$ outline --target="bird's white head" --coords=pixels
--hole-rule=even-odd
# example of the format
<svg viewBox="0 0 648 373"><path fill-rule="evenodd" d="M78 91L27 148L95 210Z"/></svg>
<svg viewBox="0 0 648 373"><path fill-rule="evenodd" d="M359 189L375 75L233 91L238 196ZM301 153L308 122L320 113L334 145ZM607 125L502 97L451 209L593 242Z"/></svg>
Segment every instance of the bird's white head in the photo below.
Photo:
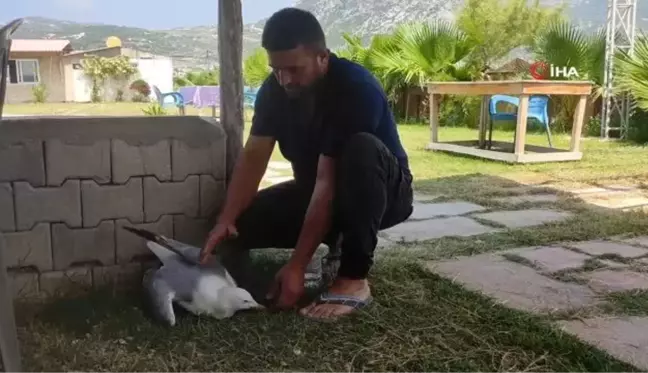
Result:
<svg viewBox="0 0 648 373"><path fill-rule="evenodd" d="M250 293L246 290L242 288L238 287L229 287L223 289L223 293L224 297L232 310L237 311L253 309L265 309L265 307L256 302Z"/></svg>

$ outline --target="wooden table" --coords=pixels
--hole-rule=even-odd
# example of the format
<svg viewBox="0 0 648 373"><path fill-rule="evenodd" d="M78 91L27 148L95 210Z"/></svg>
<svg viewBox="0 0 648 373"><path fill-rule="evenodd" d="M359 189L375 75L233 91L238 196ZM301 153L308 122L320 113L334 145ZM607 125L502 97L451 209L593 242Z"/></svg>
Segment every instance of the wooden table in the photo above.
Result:
<svg viewBox="0 0 648 373"><path fill-rule="evenodd" d="M438 150L470 155L478 157L514 163L525 163L581 160L583 155L580 149L580 142L587 100L592 90L593 84L587 81L516 80L512 81L447 82L433 82L428 85L428 90L430 97L430 122L431 138L427 150ZM570 148L566 150L526 144L527 117L529 100L530 95L577 95L579 98L573 119L573 124ZM479 125L478 140L473 140L446 142L439 142L438 130L439 122L438 102L441 94L466 95L478 95L483 96ZM490 96L498 94L519 96L520 103L518 108L515 141L512 143L493 141L493 150L485 149L485 141L489 112L489 104Z"/></svg>

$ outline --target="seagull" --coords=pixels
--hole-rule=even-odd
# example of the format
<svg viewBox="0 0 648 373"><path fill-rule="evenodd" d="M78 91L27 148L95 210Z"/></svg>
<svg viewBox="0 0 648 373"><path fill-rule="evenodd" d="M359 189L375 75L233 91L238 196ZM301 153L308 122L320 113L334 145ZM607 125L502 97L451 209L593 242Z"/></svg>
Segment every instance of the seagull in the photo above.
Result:
<svg viewBox="0 0 648 373"><path fill-rule="evenodd" d="M200 249L148 231L131 227L122 227L126 230L147 240L147 246L162 263L161 267L153 272L144 282L154 318L173 327L177 321L172 306L174 302L195 315L206 315L220 320L231 317L238 311L252 309L264 309L264 307L256 302L248 291L238 286L227 270L223 265L212 258L209 264L204 265L200 264Z"/></svg>

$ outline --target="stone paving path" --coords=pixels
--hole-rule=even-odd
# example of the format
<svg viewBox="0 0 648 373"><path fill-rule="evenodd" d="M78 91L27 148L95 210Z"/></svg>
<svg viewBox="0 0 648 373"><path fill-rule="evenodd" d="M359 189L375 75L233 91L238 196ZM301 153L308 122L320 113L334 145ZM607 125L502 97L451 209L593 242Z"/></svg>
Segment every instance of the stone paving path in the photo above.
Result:
<svg viewBox="0 0 648 373"><path fill-rule="evenodd" d="M292 167L289 162L275 161L270 161L266 172L263 177L262 181L271 185L277 184L286 181L293 179L292 172Z"/></svg>
<svg viewBox="0 0 648 373"><path fill-rule="evenodd" d="M567 192L575 196L584 202L592 205L607 208L627 211L632 210L641 210L648 211L648 191L645 186L628 184L624 185L609 184L595 185L584 184L579 186L565 186L550 183L534 185L541 187L547 187L558 191Z"/></svg>
<svg viewBox="0 0 648 373"><path fill-rule="evenodd" d="M510 208L504 211L490 211L485 207L473 203L462 201L456 201L435 203L432 196L417 195L414 210L408 221L379 233L382 239L379 244L383 246L390 246L395 242L415 242L452 236L463 237L499 232L510 229L535 226L567 219L573 215L569 212L554 210L549 208L515 209L515 203L534 202L534 199L526 200L521 196L511 197ZM535 202L553 202L553 199L546 198L541 200L536 199Z"/></svg>
<svg viewBox="0 0 648 373"><path fill-rule="evenodd" d="M546 247L527 247L443 261L424 263L430 271L459 283L466 288L489 296L509 307L529 312L566 316L554 323L565 331L643 370L648 370L648 317L602 315L605 294L639 289L648 290L648 236L629 239L598 240L585 242L567 242ZM415 194L414 212L406 222L380 232L378 246L383 249L397 246L401 242L409 243L452 236L465 237L535 226L570 219L572 213L555 209L559 196L550 192L529 193L536 187L570 193L586 203L601 207L623 210L648 209L647 191L636 186L589 186L565 188L546 184L521 186L510 191L520 195L492 198L505 208L495 209L460 200L439 202L440 196ZM272 184L292 178L290 164L283 162L271 162L263 180ZM580 312L590 316L580 319L566 317ZM519 209L518 205L530 203L541 207Z"/></svg>
<svg viewBox="0 0 648 373"><path fill-rule="evenodd" d="M427 268L438 275L451 279L468 289L481 292L509 307L535 313L576 312L584 310L591 310L605 302L603 296L610 293L634 290L648 290L648 237L640 237L629 240L600 240L584 242L567 242L547 247L529 247L426 263ZM583 319L560 320L555 323L564 330L643 370L648 370L648 317L602 316L597 314Z"/></svg>

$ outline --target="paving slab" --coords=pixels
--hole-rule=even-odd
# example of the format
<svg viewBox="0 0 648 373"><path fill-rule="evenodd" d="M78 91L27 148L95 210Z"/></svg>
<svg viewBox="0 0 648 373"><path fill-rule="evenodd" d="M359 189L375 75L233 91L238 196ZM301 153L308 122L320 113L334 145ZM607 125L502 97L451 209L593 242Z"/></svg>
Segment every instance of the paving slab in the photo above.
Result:
<svg viewBox="0 0 648 373"><path fill-rule="evenodd" d="M558 201L559 197L554 194L550 194L535 194L515 196L511 196L498 198L494 199L496 201L502 203L510 204L533 203L554 203Z"/></svg>
<svg viewBox="0 0 648 373"><path fill-rule="evenodd" d="M618 292L634 290L648 290L648 274L644 273L627 270L598 270L591 272L585 273L579 276L580 277L587 280L590 287L597 292Z"/></svg>
<svg viewBox="0 0 648 373"><path fill-rule="evenodd" d="M590 255L598 256L605 255L617 255L624 258L634 258L648 255L648 250L634 246L626 244L600 240L593 240L595 241L590 241L566 244L569 246Z"/></svg>
<svg viewBox="0 0 648 373"><path fill-rule="evenodd" d="M480 224L472 219L465 217L450 217L437 219L414 221L409 221L383 231L383 237L392 241L399 242L402 240L406 242L411 242L434 239L449 236L460 236L464 237L488 233L498 232L498 229Z"/></svg>
<svg viewBox="0 0 648 373"><path fill-rule="evenodd" d="M456 202L436 203L414 203L414 210L409 219L414 220L429 219L442 216L454 216L467 214L473 212L482 211L486 208L472 203L461 201Z"/></svg>
<svg viewBox="0 0 648 373"><path fill-rule="evenodd" d="M635 237L627 239L624 239L623 242L633 245L637 245L644 246L648 247L648 236L638 236L640 237Z"/></svg>
<svg viewBox="0 0 648 373"><path fill-rule="evenodd" d="M618 261L608 260L600 260L599 258L599 261L608 267L615 268L625 268L629 267L629 265L624 263L616 262Z"/></svg>
<svg viewBox="0 0 648 373"><path fill-rule="evenodd" d="M435 200L441 197L443 195L434 195L422 194L414 193L414 200L418 202L427 202Z"/></svg>
<svg viewBox="0 0 648 373"><path fill-rule="evenodd" d="M268 163L268 167L272 169L281 170L292 170L292 166L289 162L275 161L271 161Z"/></svg>
<svg viewBox="0 0 648 373"><path fill-rule="evenodd" d="M464 257L449 261L431 262L427 264L427 268L435 273L453 280L474 291L479 291L514 309L532 312L545 312L573 310L598 303L597 295L586 286L573 283L562 282L540 274L530 267L510 261L499 255L487 253L469 257Z"/></svg>
<svg viewBox="0 0 648 373"><path fill-rule="evenodd" d="M579 197L586 203L601 207L612 209L630 209L647 205L648 203L648 198L639 192L611 191L606 192L606 193L582 195Z"/></svg>
<svg viewBox="0 0 648 373"><path fill-rule="evenodd" d="M275 177L269 177L264 179L264 180L273 184L276 184L292 180L295 178L292 176L277 176Z"/></svg>
<svg viewBox="0 0 648 373"><path fill-rule="evenodd" d="M382 237L378 237L378 240L376 248L388 248L394 246L396 243Z"/></svg>
<svg viewBox="0 0 648 373"><path fill-rule="evenodd" d="M540 225L547 223L554 222L569 218L573 215L568 212L564 212L547 209L527 209L529 210L507 211L502 211L478 214L473 215L474 217L495 222L504 225L509 228L520 228Z"/></svg>
<svg viewBox="0 0 648 373"><path fill-rule="evenodd" d="M282 176L281 175L281 173L273 170L271 169L267 169L263 177L265 179L272 177Z"/></svg>
<svg viewBox="0 0 648 373"><path fill-rule="evenodd" d="M614 184L610 184L608 185L603 185L604 188L611 191L634 191L638 189L638 185L626 185Z"/></svg>
<svg viewBox="0 0 648 373"><path fill-rule="evenodd" d="M564 270L583 268L587 259L593 258L591 256L573 251L560 247L534 247L521 250L514 254L531 262L542 270L552 273Z"/></svg>
<svg viewBox="0 0 648 373"><path fill-rule="evenodd" d="M573 194L580 195L587 194L602 193L609 192L606 189L598 187L588 187L590 188L585 188L570 190L569 192Z"/></svg>
<svg viewBox="0 0 648 373"><path fill-rule="evenodd" d="M563 330L577 337L594 346L606 351L611 355L636 367L640 370L644 371L648 371L648 317L602 317L580 320L559 321L559 324Z"/></svg>

